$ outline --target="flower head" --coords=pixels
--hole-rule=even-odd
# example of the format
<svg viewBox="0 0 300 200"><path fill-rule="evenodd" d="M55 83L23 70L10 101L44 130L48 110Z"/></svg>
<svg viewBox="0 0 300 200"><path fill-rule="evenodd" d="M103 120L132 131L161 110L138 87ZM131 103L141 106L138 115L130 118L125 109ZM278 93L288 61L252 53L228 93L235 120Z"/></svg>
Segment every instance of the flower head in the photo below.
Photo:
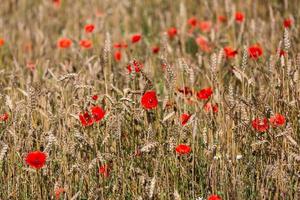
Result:
<svg viewBox="0 0 300 200"><path fill-rule="evenodd" d="M189 18L187 22L190 26L194 27L197 26L197 19L194 15L193 17Z"/></svg>
<svg viewBox="0 0 300 200"><path fill-rule="evenodd" d="M190 146L183 144L179 144L175 149L176 153L180 155L185 155L190 153L191 151L191 150Z"/></svg>
<svg viewBox="0 0 300 200"><path fill-rule="evenodd" d="M95 102L98 98L98 95L93 95L92 98Z"/></svg>
<svg viewBox="0 0 300 200"><path fill-rule="evenodd" d="M99 106L95 106L91 108L91 114L92 112L94 122L97 122L103 119L105 115L105 111Z"/></svg>
<svg viewBox="0 0 300 200"><path fill-rule="evenodd" d="M235 18L236 22L240 23L244 21L244 16L245 18L244 13L240 12L236 12L235 14Z"/></svg>
<svg viewBox="0 0 300 200"><path fill-rule="evenodd" d="M278 114L273 115L275 116L270 117L270 120L269 120L272 125L276 126L280 126L284 125L286 120L284 116L280 114L276 113Z"/></svg>
<svg viewBox="0 0 300 200"><path fill-rule="evenodd" d="M4 45L5 43L4 39L0 38L0 47Z"/></svg>
<svg viewBox="0 0 300 200"><path fill-rule="evenodd" d="M211 29L212 23L209 21L200 21L199 23L199 27L201 31L205 33L210 31Z"/></svg>
<svg viewBox="0 0 300 200"><path fill-rule="evenodd" d="M168 29L167 32L168 35L170 39L173 39L177 34L177 29L174 27L172 27Z"/></svg>
<svg viewBox="0 0 300 200"><path fill-rule="evenodd" d="M134 34L133 36L132 34L131 41L132 43L136 43L140 41L142 37L141 34Z"/></svg>
<svg viewBox="0 0 300 200"><path fill-rule="evenodd" d="M207 102L204 106L205 111L208 112L213 111L211 112L217 113L218 111L218 104L216 104L212 105L212 104L208 102L208 104Z"/></svg>
<svg viewBox="0 0 300 200"><path fill-rule="evenodd" d="M263 132L267 131L269 129L269 125L268 120L267 118L261 118L263 119L257 118L256 118L252 120L252 126L256 131Z"/></svg>
<svg viewBox="0 0 300 200"><path fill-rule="evenodd" d="M86 24L84 28L86 33L92 33L94 31L95 27L95 25L91 24L87 24L87 26Z"/></svg>
<svg viewBox="0 0 300 200"><path fill-rule="evenodd" d="M202 51L206 52L210 52L212 49L207 39L201 36L200 36L196 38L196 42Z"/></svg>
<svg viewBox="0 0 300 200"><path fill-rule="evenodd" d="M156 54L160 51L160 47L159 46L155 46L153 47L152 48L152 53Z"/></svg>
<svg viewBox="0 0 300 200"><path fill-rule="evenodd" d="M237 50L233 50L233 48L229 47L224 47L224 53L225 51L226 58L231 59L229 58L234 58L237 54L238 53Z"/></svg>
<svg viewBox="0 0 300 200"><path fill-rule="evenodd" d="M210 195L208 198L208 200L222 200L221 197L218 196L218 195L212 194L214 195Z"/></svg>
<svg viewBox="0 0 300 200"><path fill-rule="evenodd" d="M141 72L139 71L143 68L143 64L136 60L134 60L133 63L132 62L135 72L138 72L136 73ZM132 66L130 63L127 67L129 73L133 72L132 71Z"/></svg>
<svg viewBox="0 0 300 200"><path fill-rule="evenodd" d="M92 117L88 112L83 112L85 113L79 114L79 118L82 125L85 126L89 126L93 124L94 122L93 118Z"/></svg>
<svg viewBox="0 0 300 200"><path fill-rule="evenodd" d="M197 94L198 99L202 100L206 100L210 98L210 97L213 93L212 89L209 87L207 88L205 88L199 91Z"/></svg>
<svg viewBox="0 0 300 200"><path fill-rule="evenodd" d="M103 166L99 167L99 173L103 175L104 177L108 177L109 175L109 169L108 165L104 164L106 165L101 165Z"/></svg>
<svg viewBox="0 0 300 200"><path fill-rule="evenodd" d="M181 123L183 126L186 125L191 116L190 114L185 113L183 114L182 114L180 119L181 121Z"/></svg>
<svg viewBox="0 0 300 200"><path fill-rule="evenodd" d="M219 15L218 18L218 22L223 23L225 23L227 20L226 16L222 15Z"/></svg>
<svg viewBox="0 0 300 200"><path fill-rule="evenodd" d="M70 39L66 38L62 38L58 40L57 46L60 48L64 49L68 48L72 45L72 41Z"/></svg>
<svg viewBox="0 0 300 200"><path fill-rule="evenodd" d="M292 19L288 18L286 18L285 20L284 18L283 25L285 28L290 28L291 27L293 22Z"/></svg>
<svg viewBox="0 0 300 200"><path fill-rule="evenodd" d="M1 114L0 117L0 121L7 121L9 117L8 113L3 113L5 114Z"/></svg>
<svg viewBox="0 0 300 200"><path fill-rule="evenodd" d="M87 49L92 48L92 41L85 39L82 40L81 39L79 43L81 47Z"/></svg>
<svg viewBox="0 0 300 200"><path fill-rule="evenodd" d="M45 165L46 159L46 154L43 152L37 151L32 152L28 153L25 159L26 163L31 167L36 169L40 169L41 168Z"/></svg>
<svg viewBox="0 0 300 200"><path fill-rule="evenodd" d="M141 99L141 103L143 107L144 108L149 110L152 109L156 108L158 104L157 95L156 97L156 92L151 90L146 92L145 92Z"/></svg>
<svg viewBox="0 0 300 200"><path fill-rule="evenodd" d="M257 59L261 56L262 56L263 52L263 51L259 44L257 44L250 46L248 49L248 53L250 57L251 58L256 60Z"/></svg>
<svg viewBox="0 0 300 200"><path fill-rule="evenodd" d="M119 62L121 60L122 56L121 52L119 51L115 51L114 56L115 61Z"/></svg>

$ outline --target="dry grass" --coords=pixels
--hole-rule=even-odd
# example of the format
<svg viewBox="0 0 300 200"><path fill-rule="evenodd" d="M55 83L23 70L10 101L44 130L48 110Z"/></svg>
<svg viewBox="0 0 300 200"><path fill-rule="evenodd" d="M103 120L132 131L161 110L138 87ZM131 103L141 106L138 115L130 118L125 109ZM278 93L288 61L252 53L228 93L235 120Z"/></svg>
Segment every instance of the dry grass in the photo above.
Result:
<svg viewBox="0 0 300 200"><path fill-rule="evenodd" d="M55 199L55 191L63 190L60 199L183 199L207 198L210 194L218 194L224 199L234 200L251 199L300 199L299 169L300 151L299 145L300 139L300 89L299 80L300 58L299 23L300 19L299 0L247 1L219 0L195 1L174 1L153 0L149 1L109 0L96 1L62 0L61 8L56 8L50 0L2 0L0 4L0 37L6 41L0 48L0 114L7 112L10 120L0 122L0 199ZM219 113L208 113L203 110L204 102L193 96L189 99L175 89L186 85L194 91L210 86L215 90L210 102L219 104ZM187 21L191 16L212 21L215 26L219 14L228 16L228 22L207 33L197 32L189 35ZM266 133L259 133L252 128L251 121L256 117L270 117L275 113L283 114L287 121L283 127L271 127ZM101 105L106 111L105 119L89 127L82 127L77 115L94 104ZM40 170L31 169L24 161L27 152L41 150L48 154L46 165ZM159 107L151 111L144 110L140 104L141 93L149 89L156 90L159 100ZM250 59L247 54L247 47L259 42L263 49L263 56L257 60ZM114 60L113 44L123 40L129 43L129 47L122 51L122 59L119 63ZM194 39L200 35L206 37L212 44L212 51L207 53L198 48ZM129 74L125 66L135 59L141 60L144 65L142 72ZM174 149L180 143L190 144L192 152L185 156L177 156ZM67 37L74 41L70 49L59 49L56 45L57 39ZM231 46L239 50L235 59L226 59L223 52L223 46ZM85 38L93 40L93 48L88 50L79 48L78 41ZM239 10L246 14L245 23L239 24L234 21L234 13ZM172 41L165 34L168 27L177 27L179 33ZM187 112L194 114L185 127L180 124L180 115ZM98 168L104 164L109 165L111 169L108 178L99 174ZM130 45L130 36L134 33L142 33L142 42ZM84 33L83 26L88 23L94 23L97 29L91 34ZM285 30L281 22L288 16L295 21L291 28ZM161 48L159 54L152 54L151 47L158 43ZM286 50L286 56L279 56L278 48ZM31 71L28 67L29 62L35 63L36 68ZM97 102L90 98L95 94L99 95ZM166 107L167 102L172 102L172 106Z"/></svg>

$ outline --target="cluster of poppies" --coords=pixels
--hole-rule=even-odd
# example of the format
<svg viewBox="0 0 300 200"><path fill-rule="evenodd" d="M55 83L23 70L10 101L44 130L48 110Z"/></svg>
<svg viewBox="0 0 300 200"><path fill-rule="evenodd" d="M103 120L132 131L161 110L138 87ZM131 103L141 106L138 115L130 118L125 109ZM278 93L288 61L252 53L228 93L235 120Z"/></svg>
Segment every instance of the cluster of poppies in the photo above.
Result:
<svg viewBox="0 0 300 200"><path fill-rule="evenodd" d="M279 113L276 114L268 119L264 117L265 118L256 118L252 120L252 126L256 131L260 132L264 132L268 130L270 126L270 124L274 127L279 127L284 125L286 121L285 117L281 114L277 114Z"/></svg>
<svg viewBox="0 0 300 200"><path fill-rule="evenodd" d="M72 40L68 38L62 38L58 40L57 45L58 48L65 49L70 48L72 45ZM92 41L89 39L81 39L79 42L79 44L82 48L87 49L89 49L93 47ZM91 24L86 24L84 28L85 32L86 33L88 34L93 32L95 28L95 25Z"/></svg>

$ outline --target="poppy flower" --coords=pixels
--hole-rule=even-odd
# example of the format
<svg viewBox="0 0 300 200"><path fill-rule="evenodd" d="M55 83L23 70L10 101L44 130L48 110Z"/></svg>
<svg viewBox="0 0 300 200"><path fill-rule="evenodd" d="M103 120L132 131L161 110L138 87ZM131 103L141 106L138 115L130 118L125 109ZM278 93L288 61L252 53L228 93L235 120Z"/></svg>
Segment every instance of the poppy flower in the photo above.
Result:
<svg viewBox="0 0 300 200"><path fill-rule="evenodd" d="M235 18L236 22L241 23L244 21L244 13L240 12L236 12L235 14Z"/></svg>
<svg viewBox="0 0 300 200"><path fill-rule="evenodd" d="M0 121L7 121L9 117L8 113L3 113L5 114L0 115Z"/></svg>
<svg viewBox="0 0 300 200"><path fill-rule="evenodd" d="M87 112L84 113L79 115L79 120L80 118L81 123L84 127L92 125L94 122L94 121L91 115Z"/></svg>
<svg viewBox="0 0 300 200"><path fill-rule="evenodd" d="M92 99L96 101L98 99L98 95L94 95L93 94Z"/></svg>
<svg viewBox="0 0 300 200"><path fill-rule="evenodd" d="M227 17L223 15L219 15L221 16L218 16L218 22L223 23L225 23L227 21Z"/></svg>
<svg viewBox="0 0 300 200"><path fill-rule="evenodd" d="M152 109L156 108L158 104L157 95L156 97L156 92L151 90L150 91L146 91L142 97L141 99L141 103L143 107L144 108L149 110Z"/></svg>
<svg viewBox="0 0 300 200"><path fill-rule="evenodd" d="M0 47L4 45L5 43L4 39L0 38Z"/></svg>
<svg viewBox="0 0 300 200"><path fill-rule="evenodd" d="M201 36L196 38L196 42L202 51L206 52L210 52L211 51L211 47L208 42L207 39Z"/></svg>
<svg viewBox="0 0 300 200"><path fill-rule="evenodd" d="M60 7L61 3L61 0L52 0L53 3L55 7Z"/></svg>
<svg viewBox="0 0 300 200"><path fill-rule="evenodd" d="M213 93L212 89L209 87L207 88L205 88L199 91L197 94L198 99L202 100L206 100L210 98L210 97Z"/></svg>
<svg viewBox="0 0 300 200"><path fill-rule="evenodd" d="M273 125L277 126L281 126L285 124L285 120L286 121L284 116L280 114L276 113L278 114L273 115L275 116L270 117L270 123Z"/></svg>
<svg viewBox="0 0 300 200"><path fill-rule="evenodd" d="M103 166L99 167L99 173L103 175L104 177L108 177L109 175L109 169L108 165L104 164L106 165L101 165Z"/></svg>
<svg viewBox="0 0 300 200"><path fill-rule="evenodd" d="M173 39L177 34L177 29L174 27L172 27L168 29L167 32L168 35L170 39Z"/></svg>
<svg viewBox="0 0 300 200"><path fill-rule="evenodd" d="M82 40L81 39L79 43L81 47L87 49L92 48L92 41L85 39Z"/></svg>
<svg viewBox="0 0 300 200"><path fill-rule="evenodd" d="M121 43L116 43L114 44L114 48L118 49L119 48L127 48L128 46L129 45L124 42Z"/></svg>
<svg viewBox="0 0 300 200"><path fill-rule="evenodd" d="M226 58L231 59L229 58L234 58L237 54L238 53L237 50L234 50L230 47L224 47L224 51L226 56Z"/></svg>
<svg viewBox="0 0 300 200"><path fill-rule="evenodd" d="M92 33L94 31L95 27L93 24L87 24L87 26L86 24L84 28L86 33Z"/></svg>
<svg viewBox="0 0 300 200"><path fill-rule="evenodd" d="M103 119L105 115L105 111L99 106L95 106L91 108L91 112L93 116L93 119L96 123L97 122Z"/></svg>
<svg viewBox="0 0 300 200"><path fill-rule="evenodd" d="M136 43L140 41L142 36L140 35L142 34L134 34L133 36L132 34L131 41L132 43Z"/></svg>
<svg viewBox="0 0 300 200"><path fill-rule="evenodd" d="M38 169L42 168L45 164L46 160L46 154L42 152L39 151L36 151L28 153L25 159L26 163L31 167L37 169Z"/></svg>
<svg viewBox="0 0 300 200"><path fill-rule="evenodd" d="M194 27L197 25L197 18L193 16L194 17L189 18L187 23L191 26Z"/></svg>
<svg viewBox="0 0 300 200"><path fill-rule="evenodd" d="M59 188L55 189L54 193L55 191L55 196L57 200L61 199L60 198L61 193L65 192L65 189L63 188Z"/></svg>
<svg viewBox="0 0 300 200"><path fill-rule="evenodd" d="M141 68L143 68L143 64L142 64L138 61L134 60L133 62L133 66L135 70L135 72L138 72L136 73L140 72ZM132 71L132 66L129 64L127 67L129 73L133 72Z"/></svg>
<svg viewBox="0 0 300 200"><path fill-rule="evenodd" d="M256 60L257 59L263 54L263 51L259 44L257 44L250 46L248 49L248 53L250 57L251 58Z"/></svg>
<svg viewBox="0 0 300 200"><path fill-rule="evenodd" d="M208 104L207 102L204 106L205 111L208 112L213 111L215 113L219 112L218 111L218 104L212 105L212 104L208 102Z"/></svg>
<svg viewBox="0 0 300 200"><path fill-rule="evenodd" d="M159 46L155 46L153 47L152 48L152 53L156 54L160 51L160 47Z"/></svg>
<svg viewBox="0 0 300 200"><path fill-rule="evenodd" d="M191 151L191 150L190 146L183 144L179 144L175 149L175 150L177 153L177 154L181 155L185 155L190 153Z"/></svg>
<svg viewBox="0 0 300 200"><path fill-rule="evenodd" d="M222 200L221 197L218 196L218 195L212 194L214 195L210 195L208 198L208 200Z"/></svg>
<svg viewBox="0 0 300 200"><path fill-rule="evenodd" d="M63 39L59 39L57 45L59 48L63 48L64 49L68 48L72 45L72 41L70 39L66 38L61 38Z"/></svg>
<svg viewBox="0 0 300 200"><path fill-rule="evenodd" d="M26 66L29 70L34 71L36 67L36 64L34 62L30 61L29 60L26 64Z"/></svg>
<svg viewBox="0 0 300 200"><path fill-rule="evenodd" d="M185 86L186 87L181 88L177 88L177 90L178 92L183 94L186 95L193 95L193 92L190 88Z"/></svg>
<svg viewBox="0 0 300 200"><path fill-rule="evenodd" d="M281 56L279 57L284 56L286 55L286 52L284 50L280 50L279 55Z"/></svg>
<svg viewBox="0 0 300 200"><path fill-rule="evenodd" d="M190 118L191 116L191 115L184 113L183 115L182 113L180 120L181 118L181 123L183 126L186 125L186 124Z"/></svg>
<svg viewBox="0 0 300 200"><path fill-rule="evenodd" d="M293 22L292 19L288 18L286 19L284 19L283 24L285 28L290 28L291 27Z"/></svg>
<svg viewBox="0 0 300 200"><path fill-rule="evenodd" d="M256 118L252 120L252 127L256 130L260 132L264 132L269 129L268 119L266 118L261 118L263 119L257 118Z"/></svg>
<svg viewBox="0 0 300 200"><path fill-rule="evenodd" d="M210 31L211 29L212 24L211 23L210 21L200 21L199 23L199 27L201 31L205 33Z"/></svg>
<svg viewBox="0 0 300 200"><path fill-rule="evenodd" d="M121 60L122 56L121 52L120 51L116 51L114 54L114 59L118 62Z"/></svg>

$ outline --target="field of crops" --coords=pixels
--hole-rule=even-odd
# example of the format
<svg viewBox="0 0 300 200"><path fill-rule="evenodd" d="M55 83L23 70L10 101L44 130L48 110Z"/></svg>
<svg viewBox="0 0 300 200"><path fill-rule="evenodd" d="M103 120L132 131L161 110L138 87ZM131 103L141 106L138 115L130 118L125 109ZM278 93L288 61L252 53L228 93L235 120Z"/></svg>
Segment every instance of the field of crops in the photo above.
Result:
<svg viewBox="0 0 300 200"><path fill-rule="evenodd" d="M300 0L108 0L1 0L0 5L0 200L42 200L46 199L61 200L193 200L300 200L300 10Z"/></svg>

